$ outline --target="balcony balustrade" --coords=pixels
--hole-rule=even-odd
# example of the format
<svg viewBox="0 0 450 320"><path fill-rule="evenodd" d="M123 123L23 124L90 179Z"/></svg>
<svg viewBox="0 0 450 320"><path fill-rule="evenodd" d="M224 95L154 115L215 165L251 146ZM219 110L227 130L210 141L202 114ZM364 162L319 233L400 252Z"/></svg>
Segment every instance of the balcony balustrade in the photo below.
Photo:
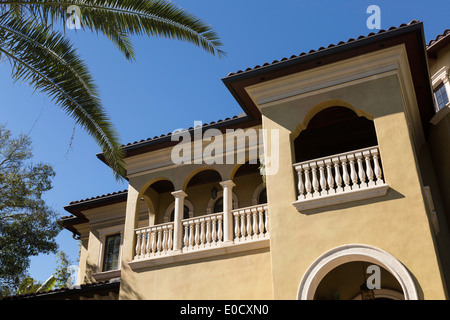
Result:
<svg viewBox="0 0 450 320"><path fill-rule="evenodd" d="M129 264L133 267L143 266L195 259L203 257L268 247L269 233L268 226L269 218L267 204L231 210L231 215L235 218L228 224L224 224L224 213L214 213L181 220L183 245L180 250L174 250L174 235L176 228L176 222L167 223L135 229L136 243L134 260ZM230 227L232 229L233 241L224 241L224 236Z"/></svg>
<svg viewBox="0 0 450 320"><path fill-rule="evenodd" d="M294 164L298 179L298 199L292 204L300 211L317 208L335 204L365 199L385 195L389 187L384 181L382 168L379 161L379 148L376 146L307 161Z"/></svg>

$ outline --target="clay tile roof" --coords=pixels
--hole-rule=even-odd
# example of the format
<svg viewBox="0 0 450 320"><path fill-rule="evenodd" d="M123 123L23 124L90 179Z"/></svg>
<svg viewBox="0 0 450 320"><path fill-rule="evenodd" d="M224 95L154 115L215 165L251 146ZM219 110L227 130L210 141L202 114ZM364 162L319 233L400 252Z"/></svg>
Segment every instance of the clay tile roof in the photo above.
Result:
<svg viewBox="0 0 450 320"><path fill-rule="evenodd" d="M113 196L117 195L121 195L127 193L127 190L121 190L123 191L119 191L101 195L93 197L75 201L70 202L69 205L72 205L84 203L89 201L102 199Z"/></svg>
<svg viewBox="0 0 450 320"><path fill-rule="evenodd" d="M131 142L121 146L123 148L134 146L138 144L149 142L163 138L167 138L167 137L172 135L172 132L170 132L166 134L162 134L158 136L154 136L153 138L143 139L139 141L137 141ZM220 119L209 123L205 123L202 125L203 127L213 125L217 123L220 123L224 121L229 121L229 120L238 118L239 116L236 115L231 118L228 118L228 117L224 120ZM190 127L186 130L189 130L187 131L195 129L193 127ZM196 126L199 127L201 126Z"/></svg>
<svg viewBox="0 0 450 320"><path fill-rule="evenodd" d="M428 56L432 58L436 57L436 52L438 51L445 46L449 44L450 44L450 29L446 29L443 33L436 36L436 38L428 42L427 49Z"/></svg>
<svg viewBox="0 0 450 320"><path fill-rule="evenodd" d="M22 294L4 297L3 300L12 300L35 299L64 299L68 298L77 299L82 295L91 294L105 290L110 291L118 291L120 284L120 279L113 279L104 281L77 285L72 288L60 288L43 292Z"/></svg>
<svg viewBox="0 0 450 320"><path fill-rule="evenodd" d="M363 39L369 38L387 31L382 29L376 33L372 32L366 36L362 35L357 38L358 39L351 38L346 41L341 41L336 44L330 44L327 48L321 47L316 50L313 49L306 53L303 52L298 55L293 55L289 58L284 58L279 61L275 60L271 63L266 63L262 64L262 67L258 65L252 68L246 68L245 71L239 70L238 71L229 73L226 77L231 77L238 74L245 72L251 71L260 68L270 66L297 58L301 56L307 55L311 55L316 53L333 47L340 46L356 41ZM410 25L419 23L419 20L413 20L407 24L403 23L398 27L393 26L388 29L388 31L399 29Z"/></svg>

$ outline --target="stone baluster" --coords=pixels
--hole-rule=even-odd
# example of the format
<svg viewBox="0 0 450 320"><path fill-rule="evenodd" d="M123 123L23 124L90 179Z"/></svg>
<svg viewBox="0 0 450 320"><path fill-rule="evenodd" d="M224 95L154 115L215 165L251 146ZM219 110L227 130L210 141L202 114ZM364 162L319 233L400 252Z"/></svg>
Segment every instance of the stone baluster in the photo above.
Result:
<svg viewBox="0 0 450 320"><path fill-rule="evenodd" d="M332 160L333 159L329 158L324 160L325 163L327 172L327 178L328 194L332 194L336 193L335 187L332 170Z"/></svg>
<svg viewBox="0 0 450 320"><path fill-rule="evenodd" d="M363 165L363 155L361 152L357 152L355 155L357 160L358 168L358 175L360 183L360 188L364 188L367 187L366 177L365 172Z"/></svg>
<svg viewBox="0 0 450 320"><path fill-rule="evenodd" d="M378 161L378 149L374 149L376 148L370 150L373 157L374 165L374 171L376 178L376 183L377 185L382 184L384 183L382 179L382 173L381 168Z"/></svg>
<svg viewBox="0 0 450 320"><path fill-rule="evenodd" d="M325 177L325 165L323 160L319 161L317 161L317 164L319 168L319 177L320 191L320 195L326 195L328 194L327 189L327 181Z"/></svg>
<svg viewBox="0 0 450 320"><path fill-rule="evenodd" d="M298 186L297 184L298 191L298 200L302 200L305 199L305 194L304 196L305 191L305 187L303 181L303 173L302 166L296 166L295 168L297 172L298 180Z"/></svg>
<svg viewBox="0 0 450 320"><path fill-rule="evenodd" d="M309 199L312 198L312 186L310 176L310 168L308 164L304 164L306 165L303 165L305 180L305 188L306 192L305 199Z"/></svg>
<svg viewBox="0 0 450 320"><path fill-rule="evenodd" d="M347 157L348 161L349 159L350 173L350 177L352 184L352 190L354 190L359 189L358 178L358 177L355 166L355 155L353 154L348 154Z"/></svg>
<svg viewBox="0 0 450 320"><path fill-rule="evenodd" d="M350 176L348 172L347 165L347 158L346 156L343 156L339 157L341 163L342 169L342 178L345 186L344 187L344 191L349 191L351 190L350 181Z"/></svg>
<svg viewBox="0 0 450 320"><path fill-rule="evenodd" d="M141 242L141 231L139 230L137 231L136 232L136 242L135 253L136 251L135 259L139 259L140 258Z"/></svg>
<svg viewBox="0 0 450 320"><path fill-rule="evenodd" d="M320 196L319 187L319 181L317 177L317 165L315 162L311 162L310 165L312 172L312 186L314 190L313 197L317 197Z"/></svg>
<svg viewBox="0 0 450 320"><path fill-rule="evenodd" d="M368 181L367 185L370 187L375 186L374 175L373 168L372 170L371 160L370 151L367 150L363 152L363 155L365 159L366 167L366 173Z"/></svg>

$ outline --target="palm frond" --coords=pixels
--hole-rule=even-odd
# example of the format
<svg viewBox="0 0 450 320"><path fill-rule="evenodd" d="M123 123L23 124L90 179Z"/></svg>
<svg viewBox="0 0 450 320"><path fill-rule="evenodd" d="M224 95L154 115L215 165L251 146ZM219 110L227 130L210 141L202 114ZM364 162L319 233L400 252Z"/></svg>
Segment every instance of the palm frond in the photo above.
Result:
<svg viewBox="0 0 450 320"><path fill-rule="evenodd" d="M168 1L160 0L5 0L0 3L8 6L19 5L48 23L59 23L63 26L68 16L67 9L70 5L75 5L80 8L81 29L88 29L96 32L100 32L109 37L128 58L132 58L131 51L131 43L123 43L123 37L118 37L119 33L130 35L160 36L192 43L202 48L206 51L221 58L225 56L225 52L221 49L223 45L218 35L211 26L183 9Z"/></svg>
<svg viewBox="0 0 450 320"><path fill-rule="evenodd" d="M2 41L0 45L0 53L11 62L13 80L26 82L35 89L49 95L55 103L76 120L95 140L100 146L117 179L123 177L125 173L123 158L123 151L118 140L118 136L102 106L96 88L88 70L69 40L60 33L53 31L47 26L35 22L30 19L12 18L5 15L0 21L0 37Z"/></svg>

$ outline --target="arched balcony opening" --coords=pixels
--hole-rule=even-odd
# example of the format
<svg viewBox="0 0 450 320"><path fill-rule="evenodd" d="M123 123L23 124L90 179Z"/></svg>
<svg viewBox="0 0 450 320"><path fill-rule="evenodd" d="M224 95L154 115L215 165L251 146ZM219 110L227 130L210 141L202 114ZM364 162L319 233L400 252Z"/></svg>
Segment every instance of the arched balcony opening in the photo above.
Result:
<svg viewBox="0 0 450 320"><path fill-rule="evenodd" d="M145 219L145 215L148 217L148 221L147 225L150 226L164 222L164 213L167 207L173 200L173 196L171 196L171 192L175 190L174 186L172 182L168 180L163 178L156 181L147 186L141 191L138 206L139 204L140 219Z"/></svg>
<svg viewBox="0 0 450 320"><path fill-rule="evenodd" d="M348 107L333 106L324 109L313 116L305 129L294 139L295 161L294 167L297 174L298 185L297 183L298 199L292 204L300 211L338 203L353 201L386 194L388 187L385 183L374 122L363 116L360 116Z"/></svg>
<svg viewBox="0 0 450 320"><path fill-rule="evenodd" d="M364 148L378 145L374 123L370 120L363 116L358 116L352 109L345 107L336 106L329 107L317 113L309 122L306 129L302 131L294 141L295 155L296 163L313 159L325 157L330 155L343 153Z"/></svg>

